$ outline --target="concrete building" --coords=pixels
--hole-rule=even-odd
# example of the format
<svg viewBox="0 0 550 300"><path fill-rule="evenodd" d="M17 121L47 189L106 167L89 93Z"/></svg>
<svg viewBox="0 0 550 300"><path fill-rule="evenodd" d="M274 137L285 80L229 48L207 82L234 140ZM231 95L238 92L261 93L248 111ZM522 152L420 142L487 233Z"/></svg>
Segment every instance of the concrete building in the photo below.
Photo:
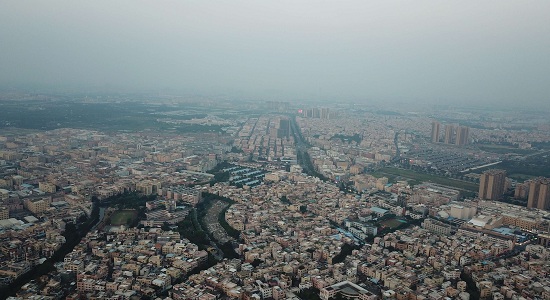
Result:
<svg viewBox="0 0 550 300"><path fill-rule="evenodd" d="M432 126L431 137L432 143L438 143L440 134L441 125L439 122L435 121L432 122Z"/></svg>
<svg viewBox="0 0 550 300"><path fill-rule="evenodd" d="M161 188L161 183L158 181L145 180L140 182L136 184L136 190L146 195L148 195L157 194L158 192Z"/></svg>
<svg viewBox="0 0 550 300"><path fill-rule="evenodd" d="M0 201L3 201L8 199L9 197L9 191L5 189L0 189Z"/></svg>
<svg viewBox="0 0 550 300"><path fill-rule="evenodd" d="M277 137L280 138L288 138L290 135L290 120L288 119L280 119L279 123L279 127L277 133Z"/></svg>
<svg viewBox="0 0 550 300"><path fill-rule="evenodd" d="M531 181L529 187L529 192L527 208L536 208L544 210L550 210L550 178L538 178Z"/></svg>
<svg viewBox="0 0 550 300"><path fill-rule="evenodd" d="M506 171L504 170L493 169L485 172L480 176L479 198L485 200L499 200L504 193L506 181Z"/></svg>
<svg viewBox="0 0 550 300"><path fill-rule="evenodd" d="M472 218L476 215L477 211L477 207L476 207L472 205L466 206L462 205L452 204L451 207L450 212L450 216L451 216L458 219L464 220L468 220Z"/></svg>
<svg viewBox="0 0 550 300"><path fill-rule="evenodd" d="M452 144L454 140L454 136L455 130L453 125L449 124L446 124L448 125L445 125L445 130L444 143L447 144Z"/></svg>
<svg viewBox="0 0 550 300"><path fill-rule="evenodd" d="M202 199L202 191L194 187L189 187L181 185L179 186L174 186L163 188L158 190L158 195L164 196L168 199L172 199L177 201L180 200L186 203L190 204L194 206L199 203Z"/></svg>
<svg viewBox="0 0 550 300"><path fill-rule="evenodd" d="M427 218L422 224L422 228L438 234L449 235L451 232L451 225L443 223L439 221L432 219Z"/></svg>
<svg viewBox="0 0 550 300"><path fill-rule="evenodd" d="M9 219L9 209L5 207L0 207L0 220Z"/></svg>
<svg viewBox="0 0 550 300"><path fill-rule="evenodd" d="M49 208L51 203L51 199L47 198L42 198L38 199L26 199L24 203L26 209L30 211L35 214L38 214L45 211Z"/></svg>
<svg viewBox="0 0 550 300"><path fill-rule="evenodd" d="M45 182L39 182L39 189L44 192L47 193L55 193L56 191L56 186L53 184Z"/></svg>
<svg viewBox="0 0 550 300"><path fill-rule="evenodd" d="M348 299L374 300L378 298L378 296L371 292L349 281L344 281L327 287L322 288L320 291L320 298L324 300L334 297L339 293L344 297Z"/></svg>
<svg viewBox="0 0 550 300"><path fill-rule="evenodd" d="M550 247L550 235L546 234L539 234L538 237L538 241L539 245L545 246L546 247Z"/></svg>
<svg viewBox="0 0 550 300"><path fill-rule="evenodd" d="M459 145L459 146L463 145L467 145L469 142L469 127L463 126L458 126L456 130L456 134L455 145Z"/></svg>
<svg viewBox="0 0 550 300"><path fill-rule="evenodd" d="M529 180L529 182L521 183L516 184L514 192L514 198L517 199L527 199L528 197L530 182Z"/></svg>

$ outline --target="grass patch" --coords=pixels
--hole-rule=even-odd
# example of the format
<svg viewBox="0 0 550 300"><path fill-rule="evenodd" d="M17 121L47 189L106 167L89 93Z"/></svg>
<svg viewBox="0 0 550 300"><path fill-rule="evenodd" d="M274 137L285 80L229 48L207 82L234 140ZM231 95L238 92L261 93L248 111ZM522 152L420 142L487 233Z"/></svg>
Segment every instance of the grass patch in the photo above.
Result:
<svg viewBox="0 0 550 300"><path fill-rule="evenodd" d="M399 228L397 227L401 226L406 223L394 218L386 220L380 222L380 225L390 229Z"/></svg>
<svg viewBox="0 0 550 300"><path fill-rule="evenodd" d="M429 174L421 173L411 170L392 168L394 167L387 167L370 174L376 177L380 177L385 176L389 178L392 182L399 180L407 180L411 185L415 185L424 182L430 182L442 185L465 190L473 192L476 192L480 189L477 183L463 181L445 177Z"/></svg>
<svg viewBox="0 0 550 300"><path fill-rule="evenodd" d="M529 180L537 177L535 176L524 174L518 173L514 173L509 175L508 176L508 177L516 180L521 181Z"/></svg>
<svg viewBox="0 0 550 300"><path fill-rule="evenodd" d="M136 210L119 210L121 211L116 211L111 215L110 220L110 225L116 226L123 225L128 225L133 223L137 217L138 215L138 211Z"/></svg>
<svg viewBox="0 0 550 300"><path fill-rule="evenodd" d="M388 173L386 173L380 170L378 170L374 172L368 172L368 174L373 176L377 178L386 177L387 177L389 182L396 182L396 177L399 177Z"/></svg>
<svg viewBox="0 0 550 300"><path fill-rule="evenodd" d="M512 153L520 155L524 155L531 154L536 152L536 150L528 149L522 149L508 146L504 145L478 145L478 148L481 150L498 154L507 154Z"/></svg>
<svg viewBox="0 0 550 300"><path fill-rule="evenodd" d="M378 236L383 236L389 233L394 232L401 229L406 228L412 225L420 225L418 220L413 221L407 218L408 219L396 217L390 217L390 218L379 221L378 220L379 229L377 235ZM385 216L381 218L388 217L386 216Z"/></svg>
<svg viewBox="0 0 550 300"><path fill-rule="evenodd" d="M499 164L497 168L506 170L508 174L518 174L535 177L541 176L544 177L550 177L550 153L542 153L539 155L531 156L526 159L518 161L506 160Z"/></svg>

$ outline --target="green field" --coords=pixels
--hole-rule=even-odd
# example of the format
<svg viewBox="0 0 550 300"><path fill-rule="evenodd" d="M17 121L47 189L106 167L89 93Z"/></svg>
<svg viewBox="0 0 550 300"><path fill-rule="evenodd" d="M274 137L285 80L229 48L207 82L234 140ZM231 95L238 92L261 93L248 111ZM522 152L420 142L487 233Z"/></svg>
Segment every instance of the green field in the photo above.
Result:
<svg viewBox="0 0 550 300"><path fill-rule="evenodd" d="M508 174L512 174L509 177L520 180L526 179L530 177L550 177L550 156L548 151L536 155L530 156L524 159L517 161L509 160L505 160L497 166L499 167L497 168L506 170Z"/></svg>
<svg viewBox="0 0 550 300"><path fill-rule="evenodd" d="M504 154L513 153L521 155L525 155L535 153L536 151L537 150L527 149L523 149L502 145L488 145L484 144L482 145L478 145L478 148L481 150L498 154Z"/></svg>
<svg viewBox="0 0 550 300"><path fill-rule="evenodd" d="M536 178L536 176L524 174L518 173L513 173L507 176L508 177L519 181L523 181L532 179Z"/></svg>
<svg viewBox="0 0 550 300"><path fill-rule="evenodd" d="M138 211L136 210L121 210L113 212L110 218L110 225L118 226L119 225L126 225L130 224L136 219L138 215Z"/></svg>
<svg viewBox="0 0 550 300"><path fill-rule="evenodd" d="M477 192L479 189L478 183L469 182L440 176L416 172L411 170L401 169L391 167L387 167L370 174L376 177L380 177L385 176L392 182L399 180L407 180L409 184L414 185L419 184L423 182L430 182L442 185L465 190L473 192Z"/></svg>
<svg viewBox="0 0 550 300"><path fill-rule="evenodd" d="M391 219L385 220L380 222L380 225L390 229L393 229L398 227L406 223L400 221L400 220L391 218L393 219Z"/></svg>

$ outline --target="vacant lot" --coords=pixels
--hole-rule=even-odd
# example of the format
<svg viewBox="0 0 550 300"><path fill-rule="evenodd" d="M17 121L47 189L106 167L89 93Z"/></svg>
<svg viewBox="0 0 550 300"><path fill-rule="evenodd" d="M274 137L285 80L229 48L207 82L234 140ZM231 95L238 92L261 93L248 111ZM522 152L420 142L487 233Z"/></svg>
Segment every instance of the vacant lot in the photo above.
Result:
<svg viewBox="0 0 550 300"><path fill-rule="evenodd" d="M131 224L137 217L138 213L137 210L119 210L121 211L117 211L113 212L110 218L110 225L114 225L114 226Z"/></svg>
<svg viewBox="0 0 550 300"><path fill-rule="evenodd" d="M476 183L453 179L445 177L434 175L416 172L412 170L400 169L391 167L387 167L379 170L371 175L378 177L384 176L388 177L391 181L396 180L407 180L411 185L415 185L424 182L430 182L442 185L456 188L474 192L478 191L479 187Z"/></svg>

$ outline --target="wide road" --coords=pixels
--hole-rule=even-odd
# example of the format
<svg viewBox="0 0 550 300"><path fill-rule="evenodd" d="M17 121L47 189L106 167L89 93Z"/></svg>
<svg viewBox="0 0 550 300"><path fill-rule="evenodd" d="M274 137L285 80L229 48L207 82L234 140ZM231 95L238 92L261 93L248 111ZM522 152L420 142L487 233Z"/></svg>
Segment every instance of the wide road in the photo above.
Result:
<svg viewBox="0 0 550 300"><path fill-rule="evenodd" d="M314 174L314 170L311 169L309 164L304 163L304 159L305 157L304 153L307 153L307 151L309 147L305 142L302 137L300 129L299 129L297 124L295 118L290 118L290 121L292 133L295 139L296 150L297 156L300 156L301 158L298 162L304 170L305 173L310 174Z"/></svg>

